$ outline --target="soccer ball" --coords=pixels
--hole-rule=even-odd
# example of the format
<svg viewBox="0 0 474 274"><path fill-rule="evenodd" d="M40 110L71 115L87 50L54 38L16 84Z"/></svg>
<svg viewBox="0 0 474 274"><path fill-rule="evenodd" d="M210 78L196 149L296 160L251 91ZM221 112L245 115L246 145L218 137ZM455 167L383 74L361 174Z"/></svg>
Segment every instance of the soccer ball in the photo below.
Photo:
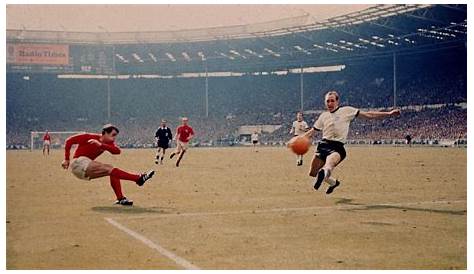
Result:
<svg viewBox="0 0 474 274"><path fill-rule="evenodd" d="M302 155L306 153L309 149L311 145L311 141L310 138L303 136L295 136L289 141L287 146L292 150L292 152L298 155Z"/></svg>

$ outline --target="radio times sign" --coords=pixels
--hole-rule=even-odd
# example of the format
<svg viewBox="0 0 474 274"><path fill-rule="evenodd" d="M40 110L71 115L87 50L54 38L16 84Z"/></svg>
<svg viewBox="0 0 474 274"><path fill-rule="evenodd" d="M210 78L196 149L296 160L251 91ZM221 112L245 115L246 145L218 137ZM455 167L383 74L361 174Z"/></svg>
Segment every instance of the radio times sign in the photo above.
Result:
<svg viewBox="0 0 474 274"><path fill-rule="evenodd" d="M69 65L69 45L53 44L7 44L7 63L14 64L29 64L52 65Z"/></svg>

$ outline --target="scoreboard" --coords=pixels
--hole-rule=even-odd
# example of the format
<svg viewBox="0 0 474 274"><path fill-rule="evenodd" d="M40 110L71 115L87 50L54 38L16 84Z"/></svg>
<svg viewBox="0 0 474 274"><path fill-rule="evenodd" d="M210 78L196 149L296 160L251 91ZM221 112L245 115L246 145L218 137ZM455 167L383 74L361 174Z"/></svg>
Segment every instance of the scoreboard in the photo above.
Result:
<svg viewBox="0 0 474 274"><path fill-rule="evenodd" d="M72 73L95 74L112 74L114 70L113 61L113 46L109 45L79 45L57 44L25 43L7 43L7 72L44 73Z"/></svg>

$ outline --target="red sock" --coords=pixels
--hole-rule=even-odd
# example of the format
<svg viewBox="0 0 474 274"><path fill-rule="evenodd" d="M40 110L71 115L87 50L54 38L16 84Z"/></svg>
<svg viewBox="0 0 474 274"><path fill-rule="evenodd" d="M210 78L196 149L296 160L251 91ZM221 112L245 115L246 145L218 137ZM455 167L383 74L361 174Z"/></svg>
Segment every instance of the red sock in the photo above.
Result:
<svg viewBox="0 0 474 274"><path fill-rule="evenodd" d="M113 168L110 174L112 176L116 177L120 179L132 181L136 182L140 177L140 175L134 174L129 173L124 171L117 168Z"/></svg>
<svg viewBox="0 0 474 274"><path fill-rule="evenodd" d="M110 181L111 187L112 187L115 194L117 196L117 200L119 200L123 198L124 197L121 190L121 186L120 179L111 175L110 177Z"/></svg>

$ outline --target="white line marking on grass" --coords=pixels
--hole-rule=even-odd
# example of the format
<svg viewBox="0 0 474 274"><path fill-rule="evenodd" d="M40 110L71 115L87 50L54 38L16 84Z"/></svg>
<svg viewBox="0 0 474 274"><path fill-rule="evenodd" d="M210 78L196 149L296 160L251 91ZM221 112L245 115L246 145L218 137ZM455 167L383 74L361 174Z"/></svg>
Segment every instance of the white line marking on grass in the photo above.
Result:
<svg viewBox="0 0 474 274"><path fill-rule="evenodd" d="M199 268L195 265L183 258L182 258L168 250L159 245L160 244L155 243L144 236L130 229L119 223L111 218L106 218L104 219L112 225L126 233L132 237L142 242L149 247L156 250L161 254L170 259L180 266L188 270L198 270Z"/></svg>
<svg viewBox="0 0 474 274"><path fill-rule="evenodd" d="M276 208L264 209L246 210L228 211L206 212L173 213L169 214L153 215L130 216L126 217L114 217L117 218L123 218L129 220L133 219L150 218L188 217L203 216L227 215L246 214L255 214L276 213L280 213L300 211L321 210L337 210L352 209L363 208L369 206L407 206L412 205L435 204L466 203L466 200L439 200L437 201L427 201L413 202L391 203L372 204L350 205L322 206L307 207L285 208Z"/></svg>

